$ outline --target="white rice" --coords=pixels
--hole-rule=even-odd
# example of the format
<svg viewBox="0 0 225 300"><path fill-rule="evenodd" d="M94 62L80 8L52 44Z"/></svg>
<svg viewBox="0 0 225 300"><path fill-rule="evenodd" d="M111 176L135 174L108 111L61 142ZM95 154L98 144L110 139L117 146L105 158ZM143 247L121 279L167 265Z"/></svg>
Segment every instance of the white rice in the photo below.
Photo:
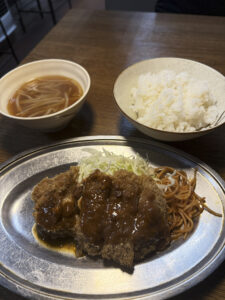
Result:
<svg viewBox="0 0 225 300"><path fill-rule="evenodd" d="M176 74L174 71L168 70L164 70L157 74L147 73L139 76L137 86L131 89L131 100L132 98L131 108L135 113L137 121L147 126L158 129L163 130L179 132L191 132L214 122L218 114L215 99L207 81L199 80L194 79L186 72Z"/></svg>

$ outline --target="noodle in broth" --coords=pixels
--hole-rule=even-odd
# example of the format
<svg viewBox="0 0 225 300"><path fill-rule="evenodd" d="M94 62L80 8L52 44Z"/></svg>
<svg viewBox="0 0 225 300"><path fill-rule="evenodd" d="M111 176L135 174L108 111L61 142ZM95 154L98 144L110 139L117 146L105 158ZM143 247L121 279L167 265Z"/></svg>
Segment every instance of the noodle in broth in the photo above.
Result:
<svg viewBox="0 0 225 300"><path fill-rule="evenodd" d="M83 91L79 83L69 78L62 76L58 76L46 76L40 77L25 83L19 88L9 100L8 105L8 110L10 114L19 117L35 117L47 115L51 114L68 107L78 100L82 95Z"/></svg>

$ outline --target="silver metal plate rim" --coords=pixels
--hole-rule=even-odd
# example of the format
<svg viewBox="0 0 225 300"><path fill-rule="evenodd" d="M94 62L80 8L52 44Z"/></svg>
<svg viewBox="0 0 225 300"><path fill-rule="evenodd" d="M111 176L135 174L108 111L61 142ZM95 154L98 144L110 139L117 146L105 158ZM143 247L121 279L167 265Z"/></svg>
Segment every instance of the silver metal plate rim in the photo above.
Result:
<svg viewBox="0 0 225 300"><path fill-rule="evenodd" d="M214 178L220 186L224 193L225 189L225 183L215 171L198 159L186 153L169 146L153 141L135 138L126 139L125 137L117 136L93 136L89 137L84 137L64 140L58 143L32 149L15 156L11 159L0 165L0 174L7 172L7 168L11 168L11 165L20 163L20 160L35 154L42 150L47 149L61 145L71 144L81 142L90 142L107 140L108 141L112 140L125 143L128 142L140 143L154 146L166 149L184 157L198 164ZM202 274L201 270L189 277L191 278L186 278L184 283L180 283L164 290L151 293L151 295L131 295L130 299L134 298L137 299L141 296L141 299L164 299L178 294L195 285L204 279L215 270L224 259L225 257L225 249L224 244L217 256L210 263L210 261ZM36 287L30 287L26 285L26 281L24 284L19 281L13 279L13 274L7 274L7 269L5 273L1 271L5 269L0 263L0 283L7 288L26 297L32 297L32 299L56 299L56 297L59 299L93 299L93 294L91 297L79 295L75 296L75 298L65 298L65 296L61 298L60 294L52 296L40 288ZM98 295L98 299L116 299L113 295L104 298ZM127 298L128 295L121 295L120 299Z"/></svg>

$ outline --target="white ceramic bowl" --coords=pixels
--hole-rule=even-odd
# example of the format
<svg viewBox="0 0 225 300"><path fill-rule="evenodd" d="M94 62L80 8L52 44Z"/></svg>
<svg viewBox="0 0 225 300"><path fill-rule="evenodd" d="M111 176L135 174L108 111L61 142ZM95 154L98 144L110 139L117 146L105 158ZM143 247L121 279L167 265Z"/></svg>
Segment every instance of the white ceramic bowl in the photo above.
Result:
<svg viewBox="0 0 225 300"><path fill-rule="evenodd" d="M114 86L114 96L117 104L122 112L130 121L138 129L145 134L156 139L164 141L180 141L195 138L210 132L224 123L225 118L222 118L217 125L211 128L199 131L185 132L174 132L155 129L144 125L136 121L134 112L130 109L131 97L130 89L137 85L138 76L149 72L154 73L158 73L163 70L167 69L175 71L177 73L186 72L199 80L207 80L217 101L218 112L221 112L225 110L225 77L220 73L208 66L198 62L180 58L156 58L139 62L125 69L118 77Z"/></svg>
<svg viewBox="0 0 225 300"><path fill-rule="evenodd" d="M14 69L0 79L0 113L8 118L13 119L18 123L24 126L41 130L42 131L55 131L61 129L67 125L68 123L80 109L85 100L90 87L90 77L87 71L80 65L71 61L56 59L48 59L44 60L40 60L25 64ZM69 107L52 114L44 116L27 118L23 117L17 117L9 114L7 107L8 102L10 98L20 86L26 82L38 77L48 76L51 75L61 75L76 80L81 86L83 90L83 94L81 98Z"/></svg>

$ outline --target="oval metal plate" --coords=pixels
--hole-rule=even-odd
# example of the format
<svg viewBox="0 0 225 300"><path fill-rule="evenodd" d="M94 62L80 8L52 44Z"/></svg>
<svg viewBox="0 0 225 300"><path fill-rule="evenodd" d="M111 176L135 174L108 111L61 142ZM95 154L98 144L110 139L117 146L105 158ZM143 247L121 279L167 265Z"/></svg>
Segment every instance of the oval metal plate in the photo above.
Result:
<svg viewBox="0 0 225 300"><path fill-rule="evenodd" d="M34 299L125 299L137 298L148 299L163 299L184 291L205 278L225 259L225 232L224 221L225 199L225 186L223 180L209 167L191 156L166 145L151 141L136 139L128 139L118 136L94 136L62 141L56 144L36 149L17 156L1 165L0 178L0 284L24 296ZM222 218L216 217L204 211L196 225L193 233L184 241L180 240L174 243L167 249L136 265L132 274L127 273L116 267L105 265L101 259L95 260L85 257L78 259L71 255L54 252L39 245L32 235L32 227L34 223L32 214L33 208L31 197L31 192L34 186L45 176L53 176L68 169L70 165L78 163L81 157L87 156L86 148L100 149L104 148L117 154L130 155L137 153L148 159L153 166L169 165L178 168L183 168L191 177L194 168L198 167L196 192L205 197L210 208L222 214Z"/></svg>

